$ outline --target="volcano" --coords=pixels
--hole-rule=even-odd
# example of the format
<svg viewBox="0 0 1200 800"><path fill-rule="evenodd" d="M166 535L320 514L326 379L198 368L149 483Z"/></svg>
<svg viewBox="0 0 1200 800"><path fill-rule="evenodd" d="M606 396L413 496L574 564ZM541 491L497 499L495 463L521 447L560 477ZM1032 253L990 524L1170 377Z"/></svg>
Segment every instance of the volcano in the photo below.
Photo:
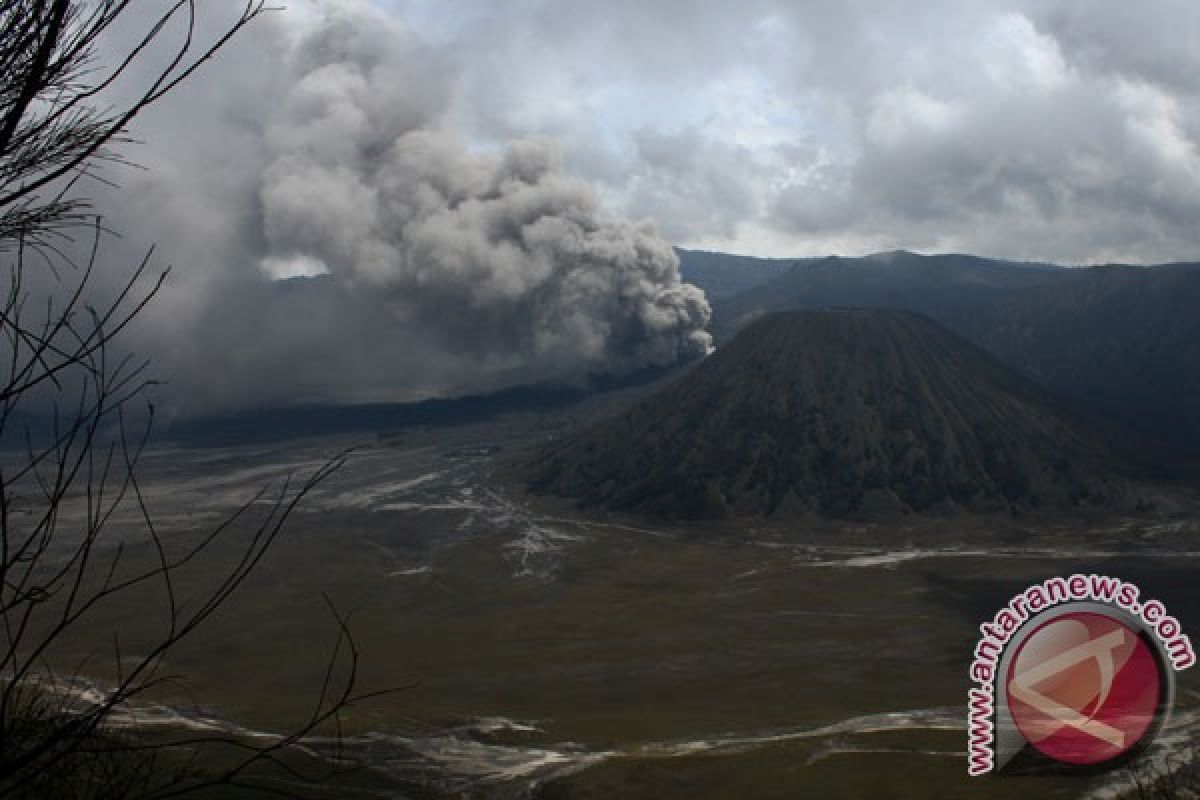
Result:
<svg viewBox="0 0 1200 800"><path fill-rule="evenodd" d="M728 344L674 382L631 409L544 450L528 464L530 491L576 498L581 504L656 516L687 518L880 515L916 512L1049 510L1111 505L1122 495L1124 485L1106 448L1031 382L928 318L905 311L850 309L771 314L746 327Z"/></svg>

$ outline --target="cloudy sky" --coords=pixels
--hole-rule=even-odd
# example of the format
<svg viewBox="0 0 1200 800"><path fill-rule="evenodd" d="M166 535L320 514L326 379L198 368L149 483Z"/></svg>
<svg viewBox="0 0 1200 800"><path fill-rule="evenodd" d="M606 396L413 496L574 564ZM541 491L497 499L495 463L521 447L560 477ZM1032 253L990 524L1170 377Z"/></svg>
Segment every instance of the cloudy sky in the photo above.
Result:
<svg viewBox="0 0 1200 800"><path fill-rule="evenodd" d="M968 0L821 2L690 0L292 0L289 9L256 22L195 79L139 120L133 159L146 168L117 175L119 188L96 187L101 210L125 237L104 251L113 264L128 263L151 241L177 270L135 334L173 384L179 413L304 401L396 400L484 391L524 382L622 374L706 352L708 305L700 292L681 283L670 244L768 256L857 255L896 248L1072 263L1180 261L1200 257L1200 7L1191 0ZM213 0L201 27L216 32L233 0Z"/></svg>
<svg viewBox="0 0 1200 800"><path fill-rule="evenodd" d="M612 203L630 215L651 217L674 243L764 255L856 254L898 248L1085 263L1115 260L1146 262L1197 258L1200 161L1195 146L1200 129L1200 6L1188 0L1017 0L797 2L793 0L615 0L611 2L398 0L387 7L455 65L454 95L447 122L478 146L493 146L519 136L549 136L563 143L568 167L596 184Z"/></svg>

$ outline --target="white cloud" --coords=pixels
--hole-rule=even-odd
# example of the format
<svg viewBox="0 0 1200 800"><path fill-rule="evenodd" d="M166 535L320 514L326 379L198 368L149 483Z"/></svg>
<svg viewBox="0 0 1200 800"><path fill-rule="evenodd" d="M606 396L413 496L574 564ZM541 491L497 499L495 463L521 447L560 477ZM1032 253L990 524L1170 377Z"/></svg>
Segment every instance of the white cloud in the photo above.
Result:
<svg viewBox="0 0 1200 800"><path fill-rule="evenodd" d="M1191 210L1189 151L1199 132L1200 6L1179 0L1132 4L1118 0L1040 0L1000 6L983 0L947 0L918 4L873 0L833 4L798 4L769 0L730 4L646 0L635 4L532 0L498 7L462 0L477 16L450 38L471 101L459 117L478 139L547 134L565 138L567 154L599 152L571 142L603 140L605 157L572 160L632 213L653 215L664 230L684 244L719 241L742 252L816 254L831 243L875 243L914 247L930 243L991 254L1085 262L1114 257L1140 262L1195 257L1200 235L1173 221ZM672 136L696 160L686 171L644 157L645 141ZM405 7L433 14L434 0L412 0ZM1130 85L1160 98L1130 102ZM705 143L701 150L678 139L684 133ZM494 80L502 63L506 81Z"/></svg>

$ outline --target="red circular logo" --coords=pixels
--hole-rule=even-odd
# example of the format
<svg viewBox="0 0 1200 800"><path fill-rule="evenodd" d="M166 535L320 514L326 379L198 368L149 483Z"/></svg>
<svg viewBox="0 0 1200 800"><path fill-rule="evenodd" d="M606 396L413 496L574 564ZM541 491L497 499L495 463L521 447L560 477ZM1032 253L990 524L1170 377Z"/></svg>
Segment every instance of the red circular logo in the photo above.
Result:
<svg viewBox="0 0 1200 800"><path fill-rule="evenodd" d="M1116 618L1100 613L1079 611L1058 616L1038 627L1021 643L1010 664L1006 684L1009 709L1022 736L1040 752L1058 761L1078 765L1094 765L1119 757L1136 746L1150 730L1157 716L1163 683L1158 657L1138 633Z"/></svg>

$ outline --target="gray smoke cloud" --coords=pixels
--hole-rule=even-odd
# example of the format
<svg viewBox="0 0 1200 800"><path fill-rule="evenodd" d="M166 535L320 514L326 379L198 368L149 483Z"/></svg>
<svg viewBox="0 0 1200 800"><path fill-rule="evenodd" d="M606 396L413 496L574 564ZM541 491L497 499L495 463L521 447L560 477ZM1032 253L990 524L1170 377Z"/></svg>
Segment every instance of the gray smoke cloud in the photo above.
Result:
<svg viewBox="0 0 1200 800"><path fill-rule="evenodd" d="M149 171L105 201L117 225L157 239L182 272L143 324L137 343L167 374L166 405L181 414L222 411L244 406L312 402L396 401L488 391L531 382L577 382L668 365L709 352L709 307L702 291L681 281L677 256L649 223L633 222L607 212L589 184L565 172L555 143L543 139L519 140L497 150L472 149L445 126L445 113L453 94L454 72L445 54L417 40L394 18L363 2L329 6L303 24L271 22L250 48L232 51L201 81L220 89L202 115L177 100L138 132L151 144L136 154ZM206 136L182 159L176 130L187 130L190 113Z"/></svg>

